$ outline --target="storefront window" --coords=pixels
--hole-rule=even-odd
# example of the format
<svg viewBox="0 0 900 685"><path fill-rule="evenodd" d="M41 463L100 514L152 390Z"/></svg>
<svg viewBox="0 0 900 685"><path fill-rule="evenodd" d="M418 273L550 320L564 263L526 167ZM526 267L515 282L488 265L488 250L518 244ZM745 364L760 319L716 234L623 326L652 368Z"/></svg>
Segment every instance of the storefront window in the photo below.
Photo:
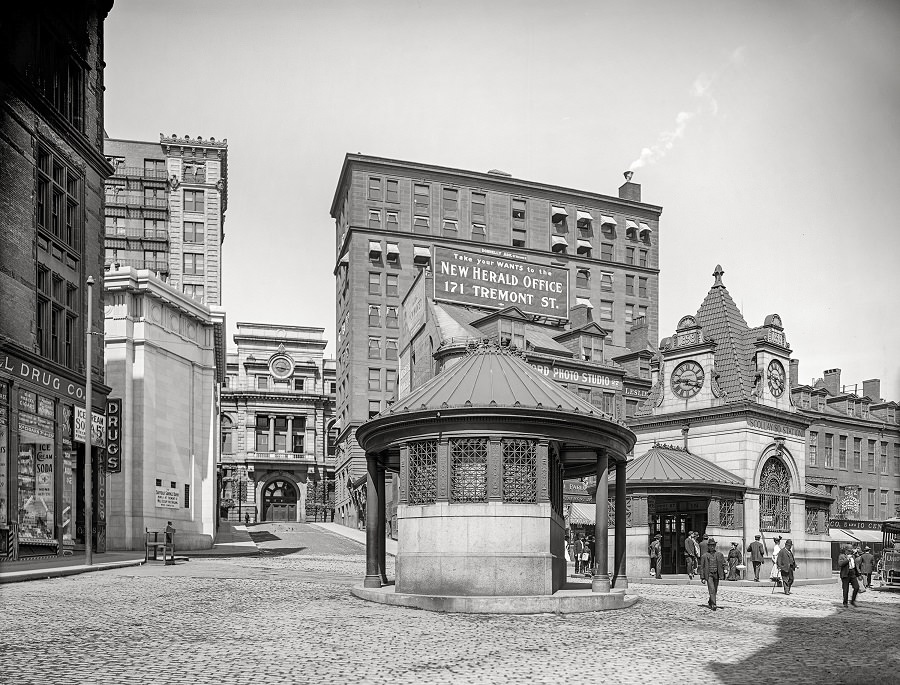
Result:
<svg viewBox="0 0 900 685"><path fill-rule="evenodd" d="M55 505L54 496L54 443L55 425L52 419L55 407L53 400L22 390L19 394L19 417L18 424L19 444L17 467L19 545L52 543L55 539L54 520Z"/></svg>
<svg viewBox="0 0 900 685"><path fill-rule="evenodd" d="M9 443L8 420L8 387L5 383L0 383L0 527L8 527L8 508L7 503L8 481L8 447Z"/></svg>
<svg viewBox="0 0 900 685"><path fill-rule="evenodd" d="M77 459L72 441L73 433L73 406L63 405L61 420L62 445L63 449L62 472L63 484L61 506L61 523L63 539L63 544L69 547L74 546L74 539L75 525L74 516Z"/></svg>

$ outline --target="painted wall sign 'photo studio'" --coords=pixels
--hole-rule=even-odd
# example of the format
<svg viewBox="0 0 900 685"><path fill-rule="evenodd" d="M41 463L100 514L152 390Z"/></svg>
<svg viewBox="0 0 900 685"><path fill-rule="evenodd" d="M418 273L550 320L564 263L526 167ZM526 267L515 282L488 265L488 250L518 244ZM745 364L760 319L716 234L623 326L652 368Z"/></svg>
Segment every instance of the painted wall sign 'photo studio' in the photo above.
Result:
<svg viewBox="0 0 900 685"><path fill-rule="evenodd" d="M569 274L567 270L532 263L513 261L491 256L436 246L434 250L434 299L494 309L516 306L524 313L567 320L569 303L568 282Z"/></svg>

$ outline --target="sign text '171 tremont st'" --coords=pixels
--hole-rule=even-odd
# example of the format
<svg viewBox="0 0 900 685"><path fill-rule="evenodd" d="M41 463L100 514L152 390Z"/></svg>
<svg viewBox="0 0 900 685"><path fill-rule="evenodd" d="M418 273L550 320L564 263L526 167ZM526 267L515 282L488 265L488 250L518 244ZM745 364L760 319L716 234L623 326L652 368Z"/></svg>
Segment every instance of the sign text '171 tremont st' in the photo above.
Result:
<svg viewBox="0 0 900 685"><path fill-rule="evenodd" d="M434 299L487 308L504 308L508 306L516 306L524 313L561 319L568 319L568 270L536 264L505 259L494 256L435 246L434 251Z"/></svg>

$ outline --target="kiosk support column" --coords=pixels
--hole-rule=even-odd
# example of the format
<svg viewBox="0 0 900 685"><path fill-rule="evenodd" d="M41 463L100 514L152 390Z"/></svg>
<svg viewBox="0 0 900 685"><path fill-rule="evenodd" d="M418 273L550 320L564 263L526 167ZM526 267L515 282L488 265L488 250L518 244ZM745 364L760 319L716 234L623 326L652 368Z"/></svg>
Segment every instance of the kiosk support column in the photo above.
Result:
<svg viewBox="0 0 900 685"><path fill-rule="evenodd" d="M610 589L610 582L608 566L608 454L605 448L597 451L597 488L595 498L595 547L592 592L599 593L608 593Z"/></svg>
<svg viewBox="0 0 900 685"><path fill-rule="evenodd" d="M367 461L366 538L366 575L364 581L364 587L380 588L382 585L379 564L378 520L378 512L381 507L377 485L378 473L379 469L376 455L367 453L366 457Z"/></svg>
<svg viewBox="0 0 900 685"><path fill-rule="evenodd" d="M617 589L627 589L628 585L626 566L627 521L626 516L626 460L616 462L615 520L614 569L613 587Z"/></svg>

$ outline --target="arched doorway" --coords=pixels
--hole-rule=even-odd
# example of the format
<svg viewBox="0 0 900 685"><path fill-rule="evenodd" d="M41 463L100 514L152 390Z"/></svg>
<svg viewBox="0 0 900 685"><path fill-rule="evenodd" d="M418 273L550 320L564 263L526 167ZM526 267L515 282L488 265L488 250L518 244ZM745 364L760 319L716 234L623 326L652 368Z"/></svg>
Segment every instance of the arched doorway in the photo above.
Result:
<svg viewBox="0 0 900 685"><path fill-rule="evenodd" d="M791 529L790 510L790 487L791 481L790 474L787 468L779 458L772 456L764 464L760 477L760 530L768 532L779 532L790 533Z"/></svg>
<svg viewBox="0 0 900 685"><path fill-rule="evenodd" d="M298 490L294 484L284 479L276 479L267 484L263 490L262 507L264 521L297 521L297 514Z"/></svg>

